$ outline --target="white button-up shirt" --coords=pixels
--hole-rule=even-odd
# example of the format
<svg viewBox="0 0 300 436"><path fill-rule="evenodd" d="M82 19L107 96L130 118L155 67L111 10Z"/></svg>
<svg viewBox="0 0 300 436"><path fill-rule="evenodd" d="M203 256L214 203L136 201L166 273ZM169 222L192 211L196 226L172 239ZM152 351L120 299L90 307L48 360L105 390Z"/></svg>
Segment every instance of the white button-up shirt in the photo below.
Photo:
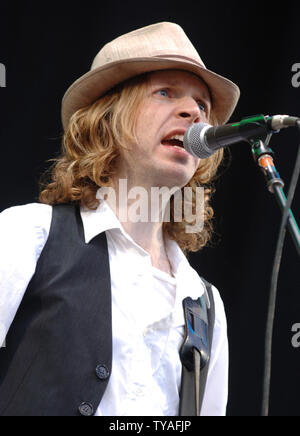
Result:
<svg viewBox="0 0 300 436"><path fill-rule="evenodd" d="M173 416L178 414L181 373L179 350L183 340L184 328L184 316L181 301L188 296L195 299L206 293L205 286L195 270L191 266L175 241L166 240L166 249L172 269L173 277L152 266L150 255L142 248L126 233L117 217L105 201L101 201L97 210L81 210L85 240L87 244L98 234L105 231L107 238L111 277L112 303L113 359L111 378L95 415L121 416L128 415L134 416L159 415ZM53 207L41 204L29 204L8 209L0 214L0 344L5 343L5 338L35 270L38 259L49 235ZM217 289L213 287L216 314L211 359L201 414L217 416L226 414L228 375L228 349L226 319L223 304Z"/></svg>

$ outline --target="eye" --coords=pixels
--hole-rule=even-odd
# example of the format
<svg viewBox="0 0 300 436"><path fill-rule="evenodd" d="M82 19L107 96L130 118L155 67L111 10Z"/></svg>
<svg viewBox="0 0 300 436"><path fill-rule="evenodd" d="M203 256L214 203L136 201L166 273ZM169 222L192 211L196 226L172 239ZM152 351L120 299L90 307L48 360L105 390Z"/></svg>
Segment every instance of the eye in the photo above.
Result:
<svg viewBox="0 0 300 436"><path fill-rule="evenodd" d="M167 89L161 89L157 91L157 93L164 97L168 97L169 95L169 93Z"/></svg>
<svg viewBox="0 0 300 436"><path fill-rule="evenodd" d="M206 108L205 104L200 101L197 101L197 103L199 107L200 110L204 112L206 112Z"/></svg>

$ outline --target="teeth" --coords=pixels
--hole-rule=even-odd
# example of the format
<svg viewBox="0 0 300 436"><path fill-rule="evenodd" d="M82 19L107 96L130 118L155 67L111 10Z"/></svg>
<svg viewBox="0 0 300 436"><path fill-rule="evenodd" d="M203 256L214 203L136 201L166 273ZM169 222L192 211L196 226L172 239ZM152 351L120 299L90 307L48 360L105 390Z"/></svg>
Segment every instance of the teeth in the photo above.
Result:
<svg viewBox="0 0 300 436"><path fill-rule="evenodd" d="M184 138L184 135L181 135L178 134L174 135L170 138L169 139L179 140L179 141L183 142Z"/></svg>

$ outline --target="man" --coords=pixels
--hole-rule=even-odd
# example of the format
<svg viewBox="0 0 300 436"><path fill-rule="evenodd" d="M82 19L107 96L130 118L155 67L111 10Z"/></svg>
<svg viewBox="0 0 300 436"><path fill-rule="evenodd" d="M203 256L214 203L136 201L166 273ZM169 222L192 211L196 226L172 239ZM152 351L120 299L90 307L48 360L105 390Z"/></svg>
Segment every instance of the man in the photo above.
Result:
<svg viewBox="0 0 300 436"><path fill-rule="evenodd" d="M0 216L1 259L0 274L0 308L1 341L6 337L5 347L0 352L0 415L177 415L179 411L182 367L179 352L184 336L184 315L181 302L188 296L196 300L203 295L208 307L215 305L215 319L209 367L201 415L225 415L227 399L228 350L224 309L217 289L209 296L203 281L190 266L184 254L201 249L210 238L212 210L209 204L210 191L207 185L215 174L222 157L220 152L202 162L185 151L182 146L183 133L195 122L225 123L232 114L239 97L239 89L232 82L206 69L196 51L180 27L172 23L159 23L121 36L108 44L98 53L90 71L74 83L65 94L62 106L62 117L64 128L63 150L52 169L51 179L41 192L40 203L7 209ZM181 193L185 202L184 188L190 188L189 202L194 213L200 188L204 194L202 198L204 219L203 227L195 226L196 215L175 217L176 194ZM158 188L167 193L164 199L154 200Z"/></svg>

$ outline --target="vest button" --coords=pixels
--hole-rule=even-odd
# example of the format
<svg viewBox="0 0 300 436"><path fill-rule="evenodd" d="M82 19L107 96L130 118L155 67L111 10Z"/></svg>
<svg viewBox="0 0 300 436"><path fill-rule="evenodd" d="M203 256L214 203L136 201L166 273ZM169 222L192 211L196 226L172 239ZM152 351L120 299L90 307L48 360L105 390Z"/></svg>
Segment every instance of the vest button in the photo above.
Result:
<svg viewBox="0 0 300 436"><path fill-rule="evenodd" d="M94 412L93 406L89 403L84 402L84 403L81 404L78 409L80 414L83 416L93 416Z"/></svg>
<svg viewBox="0 0 300 436"><path fill-rule="evenodd" d="M109 371L106 365L102 364L101 364L96 367L96 373L97 377L101 380L106 380L109 376Z"/></svg>

